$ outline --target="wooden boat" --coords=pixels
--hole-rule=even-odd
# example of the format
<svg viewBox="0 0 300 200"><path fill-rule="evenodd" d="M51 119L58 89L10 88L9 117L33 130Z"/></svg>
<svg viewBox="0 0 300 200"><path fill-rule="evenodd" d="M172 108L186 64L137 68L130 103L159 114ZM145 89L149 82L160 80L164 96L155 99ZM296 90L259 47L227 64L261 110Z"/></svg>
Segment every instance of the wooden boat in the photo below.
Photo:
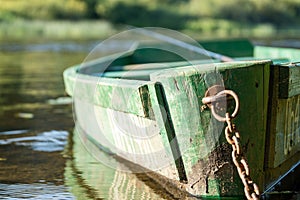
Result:
<svg viewBox="0 0 300 200"><path fill-rule="evenodd" d="M285 177L291 177L283 190L297 190L297 176L299 179L300 136L300 66L297 62L300 58L300 50L295 49L255 46L244 40L225 41L199 42L205 49L232 57L233 61L224 63L213 60L202 60L184 61L181 57L157 48L140 48L121 54L101 58L83 65L74 66L64 71L64 79L67 93L73 97L76 122L83 142L89 141L88 147L95 156L102 150L119 159L129 160L126 170L148 173L154 180L172 193L179 191L196 197L209 198L229 197L238 199L244 196L244 186L232 161L231 146L226 141L224 134L224 122L217 121L209 108L203 109L202 100L210 87L218 85L236 93L239 99L239 112L234 121L241 135L241 145L250 168L252 178L258 185L264 196L270 195L272 191L281 189L278 184ZM234 111L234 104L230 99L226 110Z"/></svg>

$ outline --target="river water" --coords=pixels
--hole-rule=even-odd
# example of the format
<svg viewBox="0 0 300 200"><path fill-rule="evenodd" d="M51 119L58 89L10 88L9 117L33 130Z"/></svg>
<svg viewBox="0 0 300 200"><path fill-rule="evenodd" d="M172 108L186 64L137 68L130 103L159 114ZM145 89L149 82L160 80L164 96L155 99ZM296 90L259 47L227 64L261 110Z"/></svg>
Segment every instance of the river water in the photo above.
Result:
<svg viewBox="0 0 300 200"><path fill-rule="evenodd" d="M10 43L0 44L0 199L172 199L172 197L145 176L117 171L103 165L92 157L78 141L74 127L71 99L65 94L62 76L63 71L68 67L83 61L89 51L95 46L98 42L60 42L58 43L26 44L16 44Z"/></svg>

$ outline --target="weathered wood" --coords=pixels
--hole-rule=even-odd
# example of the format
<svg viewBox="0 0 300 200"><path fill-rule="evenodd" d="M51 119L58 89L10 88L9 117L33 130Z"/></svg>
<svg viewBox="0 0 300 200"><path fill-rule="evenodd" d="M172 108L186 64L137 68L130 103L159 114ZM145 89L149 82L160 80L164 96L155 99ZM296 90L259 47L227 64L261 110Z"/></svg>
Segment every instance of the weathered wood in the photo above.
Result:
<svg viewBox="0 0 300 200"><path fill-rule="evenodd" d="M187 177L183 160L181 155L180 148L179 146L177 137L175 132L174 127L170 114L169 106L167 102L166 103L166 98L164 89L162 85L158 83L155 86L156 93L158 105L159 105L161 114L162 113L166 113L165 114L164 118L162 115L164 122L163 126L165 127L168 140L173 157L178 173L180 181L187 181Z"/></svg>
<svg viewBox="0 0 300 200"><path fill-rule="evenodd" d="M276 121L275 143L274 154L274 159L273 168L278 166L296 153L300 150L300 134L299 130L300 124L300 94L287 99L278 99L277 103L277 112L278 110Z"/></svg>
<svg viewBox="0 0 300 200"><path fill-rule="evenodd" d="M273 66L271 72L271 77L272 77L270 85L271 85L269 105L268 135L267 146L268 146L267 153L268 153L267 160L267 166L270 170L269 178L271 181L280 175L280 171L286 170L291 167L295 159L300 159L300 96L299 94L291 96L287 95L282 96L282 75L283 77L282 70L290 72L291 67L283 66ZM298 75L298 79L296 76L292 78L299 80L299 73ZM288 76L287 80L291 78ZM288 95L288 92L284 93Z"/></svg>
<svg viewBox="0 0 300 200"><path fill-rule="evenodd" d="M116 152L119 156L152 170L159 166L159 162L154 161L156 154L152 152L161 151L159 155L164 161L168 161L170 166L157 171L162 175L174 180L188 181L183 185L190 194L210 197L243 195L243 188L231 159L231 147L227 143L223 134L224 124L215 120L209 109L201 111L202 99L208 87L217 84L224 84L225 88L235 91L240 99L240 112L234 121L241 135L243 148L249 163L253 180L259 185L262 190L300 159L299 147L300 101L299 86L300 74L299 67L295 64L283 64L287 58L293 61L300 57L299 50L289 49L276 49L268 47L255 49L255 54L260 53L257 58L236 58L240 60L248 60L257 59L262 61L242 61L230 63L216 64L206 60L189 63L184 61L176 55L152 49L138 49L134 54L122 55L117 60L113 60L116 56L100 59L101 62L89 63L92 69L77 67L66 70L64 76L67 92L74 97L74 102L78 123L89 136L89 140L100 146L107 151ZM225 51L238 55L239 49L232 46L230 51L223 46L214 45L210 48L221 48ZM248 43L243 43L250 48L240 54L240 56L251 56L250 50L252 46ZM149 137L148 141L140 141L132 135ZM158 63L142 64L156 61L175 61L168 63ZM139 154L154 154L143 157L131 155L141 153ZM228 110L232 110L233 105L229 102ZM97 72L101 74L108 77L97 77ZM268 57L273 59L268 61L260 60ZM211 64L201 64L208 61ZM153 160L153 165L147 162Z"/></svg>
<svg viewBox="0 0 300 200"><path fill-rule="evenodd" d="M133 71L146 70L157 70L173 68L178 67L187 66L195 64L200 64L211 63L215 61L213 60L209 59L211 60L200 60L186 61L170 62L166 62L146 63L135 64L121 65L110 65L105 72L123 72L130 71L135 70Z"/></svg>
<svg viewBox="0 0 300 200"><path fill-rule="evenodd" d="M177 170L171 153L170 145L162 140L157 122L153 120L127 113L122 112L107 108L96 106L86 101L76 99L76 107L75 114L77 117L77 128L86 133L88 140L106 152L112 153L121 157L133 163L136 163L142 165L146 171L135 171L138 172L155 171L164 176L174 180L178 180ZM107 163L103 160L104 163L108 165L113 163ZM97 154L97 150L93 153Z"/></svg>
<svg viewBox="0 0 300 200"><path fill-rule="evenodd" d="M91 103L107 108L116 109L114 110L130 113L149 118L153 118L153 113L151 109L144 107L148 103L148 99L144 97L144 93L143 91L147 90L147 82L143 81L108 78L99 77L80 74L76 74L77 67L73 67L75 68L70 68L64 72L64 77L67 93L77 99L83 99Z"/></svg>
<svg viewBox="0 0 300 200"><path fill-rule="evenodd" d="M233 183L231 179L227 176L229 172L237 177L235 169L225 156L226 155L230 157L229 149L223 152L217 149L224 144L224 137L222 133L223 124L216 121L211 115L209 110L200 113L201 102L207 88L215 84L220 84L224 80L225 87L238 93L241 103L240 112L236 120L236 124L240 131L242 136L242 142L247 151L247 156L255 181L262 185L264 181L264 175L263 171L264 167L264 152L267 111L269 72L270 62L260 61L262 62L244 62L232 64L224 64L204 65L189 67L185 67L174 70L164 70L151 75L151 80L161 82L164 88L171 116L187 175L188 183L187 190L194 194L203 195L238 195L242 193L241 183L238 181ZM206 166L211 166L202 171L198 170ZM218 159L210 156L215 152ZM227 188L224 191L225 184Z"/></svg>
<svg viewBox="0 0 300 200"><path fill-rule="evenodd" d="M161 63L141 64L137 64L121 66L111 66L106 70L104 72L92 74L92 75L101 77L112 78L130 79L139 80L150 80L150 74L155 72L159 70L166 69L175 68L192 65L208 63L212 63L214 61L210 60L194 60L196 61L191 61L189 62L185 61L177 62ZM120 69L120 71L117 70Z"/></svg>
<svg viewBox="0 0 300 200"><path fill-rule="evenodd" d="M171 68L193 64L198 64L212 62L211 60L203 60L187 62L179 62L146 64L144 65L140 64L136 66L137 68L141 67L141 70L117 71L111 71L98 74L103 67L100 67L107 65L107 62L111 62L112 57L99 59L96 63L91 62L84 68L80 65L67 69L64 73L64 80L67 93L71 96L76 96L76 98L84 99L95 104L106 108L110 108L129 113L137 114L139 116L144 116L149 118L153 118L153 114L151 108L144 107L148 102L147 98L141 98L142 91L147 90L147 82L146 81L150 79L150 74L160 69ZM136 68L132 65L127 68ZM85 73L93 73L90 75L85 75ZM115 61L114 62L119 66L119 62ZM125 59L125 57L121 57L120 59ZM112 69L115 65L111 65ZM123 80L128 79L130 80Z"/></svg>
<svg viewBox="0 0 300 200"><path fill-rule="evenodd" d="M269 59L276 58L288 58L290 62L295 62L299 61L300 54L300 50L298 49L287 48L271 47L259 46L255 46L254 51L254 57L259 58L264 58L262 59L269 58Z"/></svg>
<svg viewBox="0 0 300 200"><path fill-rule="evenodd" d="M291 63L286 65L281 65L279 68L279 98L287 98L295 96L300 94L300 66L299 64L295 64ZM299 56L300 58L300 53Z"/></svg>

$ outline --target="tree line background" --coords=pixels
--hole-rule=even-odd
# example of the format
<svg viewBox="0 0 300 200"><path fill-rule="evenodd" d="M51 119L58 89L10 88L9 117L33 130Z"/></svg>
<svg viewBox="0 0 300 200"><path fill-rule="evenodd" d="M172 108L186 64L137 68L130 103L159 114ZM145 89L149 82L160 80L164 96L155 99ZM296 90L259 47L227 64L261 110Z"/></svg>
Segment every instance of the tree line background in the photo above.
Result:
<svg viewBox="0 0 300 200"><path fill-rule="evenodd" d="M214 32L224 34L237 34L239 29L243 30L251 28L258 29L258 33L273 32L278 29L300 29L300 0L207 0L207 1L193 0L91 0L0 0L0 22L5 23L13 22L19 20L42 20L46 21L65 20L71 21L94 20L104 20L114 25L129 25L141 27L150 26L155 26L169 28L177 30L185 30L209 34Z"/></svg>

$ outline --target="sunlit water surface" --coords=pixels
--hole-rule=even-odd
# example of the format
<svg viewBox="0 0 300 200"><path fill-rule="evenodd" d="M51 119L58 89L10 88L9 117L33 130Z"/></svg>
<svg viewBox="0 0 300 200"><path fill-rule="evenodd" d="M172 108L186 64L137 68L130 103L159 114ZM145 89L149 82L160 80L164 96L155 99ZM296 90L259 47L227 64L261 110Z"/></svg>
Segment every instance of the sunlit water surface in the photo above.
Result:
<svg viewBox="0 0 300 200"><path fill-rule="evenodd" d="M71 42L62 42L60 43L34 44L0 44L0 199L170 199L171 197L146 178L139 178L135 174L125 173L112 169L103 165L89 154L73 132L74 128L71 99L65 94L62 76L63 70L72 65L82 62L88 53L98 42L75 43Z"/></svg>

